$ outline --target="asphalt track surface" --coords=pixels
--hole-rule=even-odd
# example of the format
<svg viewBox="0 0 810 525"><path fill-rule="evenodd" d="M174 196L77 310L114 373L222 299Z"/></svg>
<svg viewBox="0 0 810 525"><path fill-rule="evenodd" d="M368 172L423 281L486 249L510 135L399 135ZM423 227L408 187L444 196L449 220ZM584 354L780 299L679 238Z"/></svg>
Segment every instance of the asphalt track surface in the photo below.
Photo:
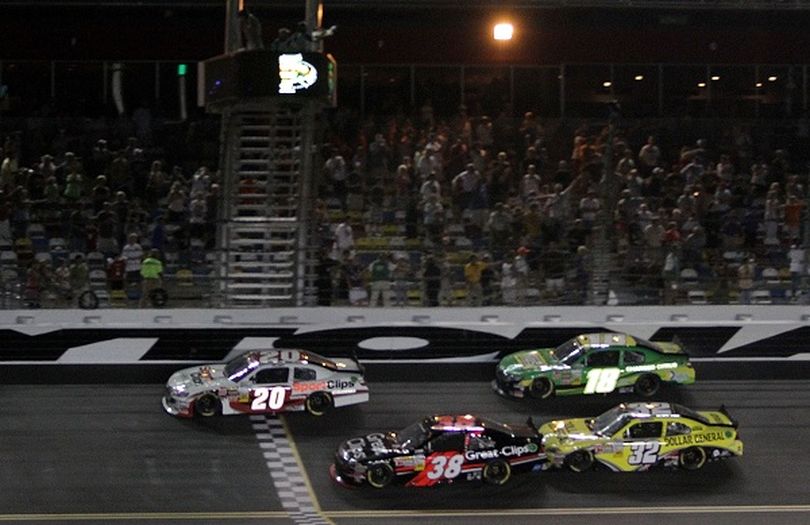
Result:
<svg viewBox="0 0 810 525"><path fill-rule="evenodd" d="M723 404L740 423L740 435L746 447L744 457L710 464L698 473L664 469L645 473L621 474L598 470L580 474L552 470L513 478L504 488L465 483L429 489L347 489L334 483L327 473L334 449L342 440L380 430L398 429L425 415L435 413L476 413L519 424L530 415L537 420L594 415L629 397L616 395L522 403L497 397L484 382L442 383L437 382L375 383L369 404L339 410L317 420L298 413L286 416L286 425L301 459L323 518L336 524L491 523L620 524L805 524L810 523L810 461L807 444L810 440L810 381L705 381L683 389L662 393L661 397L699 409L714 409ZM142 385L0 385L3 401L0 409L0 523L269 523L290 523L277 496L249 419L240 416L202 422L173 419L160 409L161 384Z"/></svg>

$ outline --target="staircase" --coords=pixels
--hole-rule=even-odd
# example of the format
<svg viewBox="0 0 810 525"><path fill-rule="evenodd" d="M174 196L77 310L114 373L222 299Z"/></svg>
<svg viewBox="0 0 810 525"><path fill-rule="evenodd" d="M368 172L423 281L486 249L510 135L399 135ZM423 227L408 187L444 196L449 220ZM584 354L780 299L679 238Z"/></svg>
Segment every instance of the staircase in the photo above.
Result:
<svg viewBox="0 0 810 525"><path fill-rule="evenodd" d="M236 107L223 114L224 169L223 174L224 208L219 238L223 254L220 289L224 303L233 306L301 306L307 265L306 246L306 214L310 183L309 177L314 121L305 105L273 104L258 108Z"/></svg>

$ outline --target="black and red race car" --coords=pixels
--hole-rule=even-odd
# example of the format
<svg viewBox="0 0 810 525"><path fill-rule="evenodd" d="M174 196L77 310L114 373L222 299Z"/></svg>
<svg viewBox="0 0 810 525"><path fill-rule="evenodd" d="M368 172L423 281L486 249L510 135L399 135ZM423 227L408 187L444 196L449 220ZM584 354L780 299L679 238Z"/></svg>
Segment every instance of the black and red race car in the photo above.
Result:
<svg viewBox="0 0 810 525"><path fill-rule="evenodd" d="M330 469L333 478L341 484L352 486L367 484L378 489L394 483L423 487L460 480L476 480L495 485L504 485L514 472L543 470L546 465L546 456L542 448L542 439L531 420L524 426L514 426L471 415L446 415L428 417L397 432L376 433L347 440L336 451L335 462Z"/></svg>

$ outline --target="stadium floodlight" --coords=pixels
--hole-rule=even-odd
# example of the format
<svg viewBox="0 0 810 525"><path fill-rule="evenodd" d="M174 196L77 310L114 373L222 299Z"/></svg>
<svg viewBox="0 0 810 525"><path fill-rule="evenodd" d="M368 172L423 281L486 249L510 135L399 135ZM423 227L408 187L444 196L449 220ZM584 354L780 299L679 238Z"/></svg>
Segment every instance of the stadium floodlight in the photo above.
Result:
<svg viewBox="0 0 810 525"><path fill-rule="evenodd" d="M633 80L640 81L644 80L644 76L642 75L636 75Z"/></svg>
<svg viewBox="0 0 810 525"><path fill-rule="evenodd" d="M778 80L778 77L776 76L769 76L768 79L769 82L774 82Z"/></svg>
<svg viewBox="0 0 810 525"><path fill-rule="evenodd" d="M495 25L493 29L493 39L500 41L507 41L513 39L514 30L514 26L510 23L503 22Z"/></svg>

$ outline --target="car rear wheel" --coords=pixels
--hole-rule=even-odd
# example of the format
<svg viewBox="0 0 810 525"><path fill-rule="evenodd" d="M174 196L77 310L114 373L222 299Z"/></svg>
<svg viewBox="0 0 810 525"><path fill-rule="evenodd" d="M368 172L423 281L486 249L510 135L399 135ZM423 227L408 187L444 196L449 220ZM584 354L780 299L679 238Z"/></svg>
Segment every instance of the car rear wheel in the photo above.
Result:
<svg viewBox="0 0 810 525"><path fill-rule="evenodd" d="M201 417L212 417L221 414L221 403L219 399L212 394L205 394L196 400L194 406L195 414Z"/></svg>
<svg viewBox="0 0 810 525"><path fill-rule="evenodd" d="M371 486L375 488L382 488L390 484L394 477L394 471L389 463L377 463L369 466L366 475L366 479Z"/></svg>
<svg viewBox="0 0 810 525"><path fill-rule="evenodd" d="M575 472L583 472L590 469L593 466L594 460L593 454L587 450L579 450L572 453L566 457L565 462L569 469Z"/></svg>
<svg viewBox="0 0 810 525"><path fill-rule="evenodd" d="M661 382L659 376L652 374L644 374L637 379L634 386L634 389L637 395L644 397L650 397L656 394L660 387Z"/></svg>
<svg viewBox="0 0 810 525"><path fill-rule="evenodd" d="M542 377L533 380L530 389L531 396L538 399L546 399L552 396L554 392L554 385L548 378Z"/></svg>
<svg viewBox="0 0 810 525"><path fill-rule="evenodd" d="M306 400L305 405L307 412L314 416L321 416L328 412L333 406L333 398L329 393L323 392L316 392L309 395Z"/></svg>
<svg viewBox="0 0 810 525"><path fill-rule="evenodd" d="M511 478L511 467L509 463L501 459L497 459L487 463L484 467L482 473L483 480L488 484L497 485L503 485Z"/></svg>
<svg viewBox="0 0 810 525"><path fill-rule="evenodd" d="M703 467L707 459L707 455L705 449L698 447L691 447L681 451L679 455L679 463L684 469L691 470L697 470Z"/></svg>

